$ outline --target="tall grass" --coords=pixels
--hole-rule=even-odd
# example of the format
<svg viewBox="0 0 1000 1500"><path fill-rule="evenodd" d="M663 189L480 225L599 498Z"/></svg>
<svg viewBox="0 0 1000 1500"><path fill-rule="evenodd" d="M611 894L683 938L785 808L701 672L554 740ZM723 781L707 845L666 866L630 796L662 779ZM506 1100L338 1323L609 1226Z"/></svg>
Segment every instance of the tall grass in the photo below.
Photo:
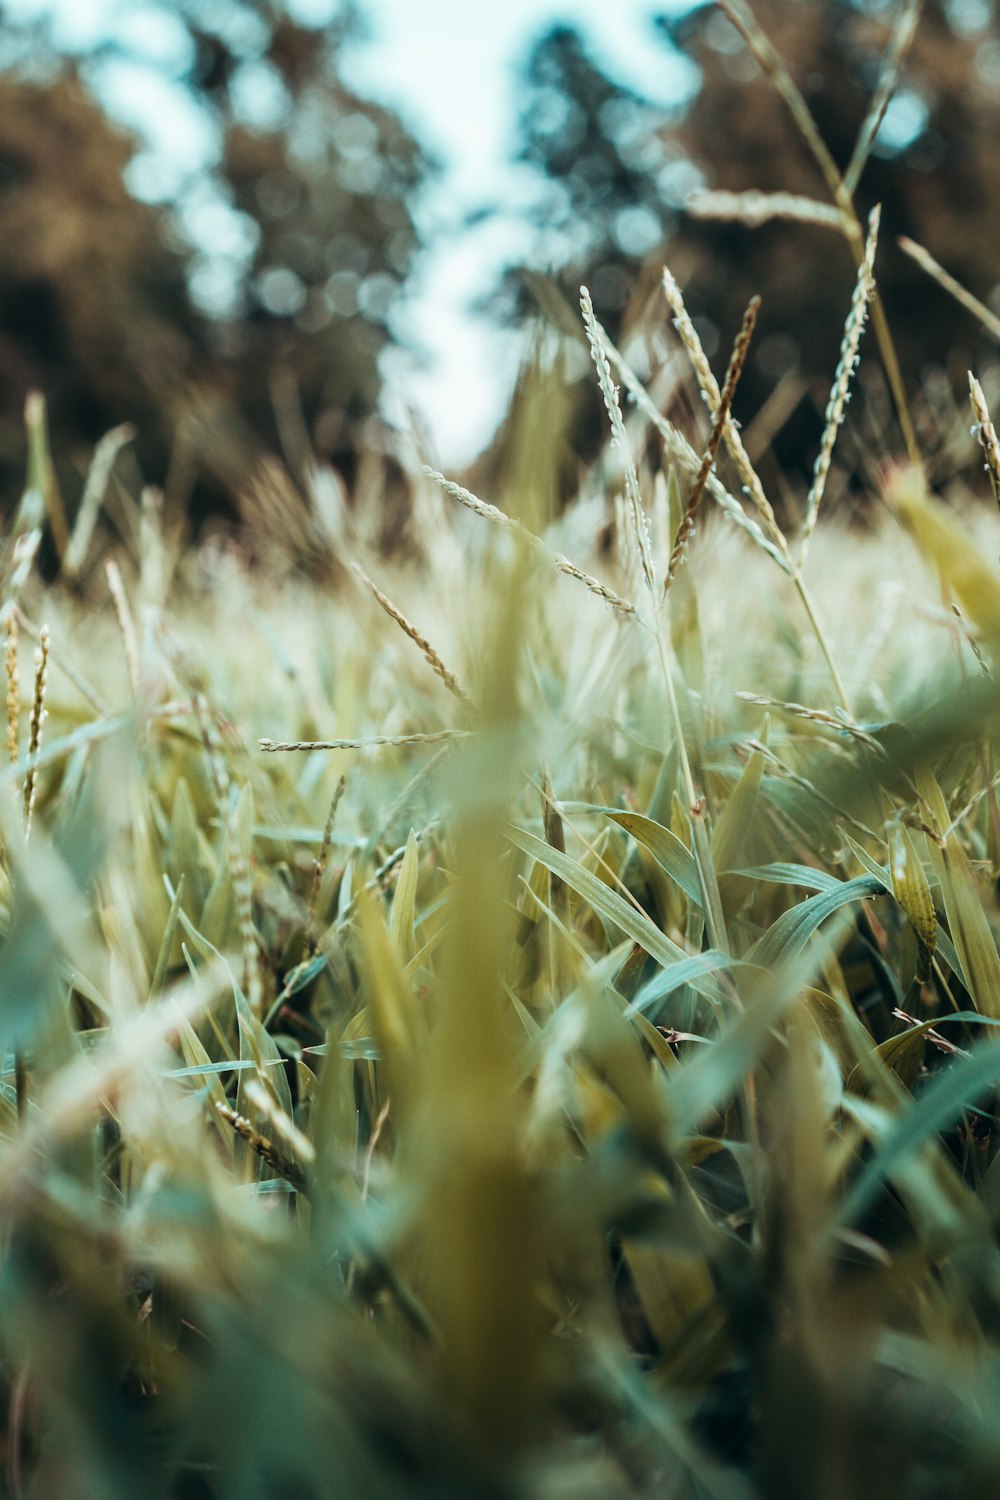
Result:
<svg viewBox="0 0 1000 1500"><path fill-rule="evenodd" d="M750 325L720 386L669 277L666 293L709 411L709 435L674 430L582 303L615 446L556 521L538 519L553 435L541 422L524 435L520 487L498 507L432 472L414 472L412 513L398 556L378 555L377 496L363 490L345 510L322 471L300 492L273 467L253 482L253 563L226 546L184 554L154 492L132 503L108 482L120 434L99 449L73 528L46 501L44 412L32 405L28 489L3 543L9 762L0 775L0 1030L0 1421L4 1493L81 1500L363 1496L960 1496L992 1493L999 1483L1000 1266L996 1120L1000 979L994 886L1000 869L996 668L1000 599L988 398L974 385L977 432L942 435L966 463L945 499L930 493L902 418L899 461L851 527L825 513L844 396L879 266L848 208L871 130L834 199L860 269L813 487L797 534L782 528L727 413ZM43 530L58 515L62 574L46 586L34 566ZM913 19L905 6L873 108L884 110ZM104 555L98 512L122 505L126 540ZM789 84L742 6L732 12L786 94Z"/></svg>

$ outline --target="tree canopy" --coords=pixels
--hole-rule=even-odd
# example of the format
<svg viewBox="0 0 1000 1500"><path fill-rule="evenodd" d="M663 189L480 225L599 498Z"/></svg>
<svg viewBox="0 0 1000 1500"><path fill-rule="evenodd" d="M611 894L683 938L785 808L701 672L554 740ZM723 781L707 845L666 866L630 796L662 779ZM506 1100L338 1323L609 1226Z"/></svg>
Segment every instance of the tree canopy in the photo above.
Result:
<svg viewBox="0 0 1000 1500"><path fill-rule="evenodd" d="M91 84L109 58L129 57L126 43L111 39L86 58L61 58L41 31L8 30L0 89L0 462L9 484L23 448L19 415L30 389L46 393L57 453L70 453L79 467L97 438L122 420L136 423L143 463L152 478L171 472L181 489L200 473L202 502L223 499L247 472L247 458L268 447L312 448L347 469L379 420L379 355L394 339L393 312L420 245L413 206L434 165L394 113L358 96L344 80L344 56L358 23L350 10L324 27L303 25L268 0L182 1L171 9L186 38L185 60L174 80L211 126L215 153L171 201L133 189L141 142L109 118Z"/></svg>

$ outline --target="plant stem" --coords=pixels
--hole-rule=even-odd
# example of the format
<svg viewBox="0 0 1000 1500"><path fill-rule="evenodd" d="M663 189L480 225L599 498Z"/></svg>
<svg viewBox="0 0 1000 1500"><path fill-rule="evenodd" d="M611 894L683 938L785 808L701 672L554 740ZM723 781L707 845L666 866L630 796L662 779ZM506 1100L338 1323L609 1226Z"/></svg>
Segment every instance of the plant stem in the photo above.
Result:
<svg viewBox="0 0 1000 1500"><path fill-rule="evenodd" d="M838 696L840 704L849 714L853 714L848 692L836 664L828 638L816 612L812 598L800 571L797 567L792 576L796 588L826 662Z"/></svg>
<svg viewBox="0 0 1000 1500"><path fill-rule="evenodd" d="M729 952L720 896L703 819L699 811L699 798L695 787L670 665L663 636L664 630L670 628L665 615L662 621L663 628L651 627L656 638L658 657L664 682L670 719L678 749L678 754L689 808L692 837L692 849L698 869L703 898L707 931L711 945L723 953Z"/></svg>

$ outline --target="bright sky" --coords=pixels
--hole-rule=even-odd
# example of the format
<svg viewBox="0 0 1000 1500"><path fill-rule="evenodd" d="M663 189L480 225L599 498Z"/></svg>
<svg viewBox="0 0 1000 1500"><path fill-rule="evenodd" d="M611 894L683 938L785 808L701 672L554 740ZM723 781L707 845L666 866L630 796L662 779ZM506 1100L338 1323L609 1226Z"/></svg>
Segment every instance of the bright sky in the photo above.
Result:
<svg viewBox="0 0 1000 1500"><path fill-rule="evenodd" d="M557 21L568 21L582 29L607 70L660 103L673 103L690 83L687 68L653 40L652 16L685 8L685 0L446 0L360 0L372 34L353 56L347 79L360 93L394 106L445 166L444 176L424 211L427 230L442 229L436 249L427 256L401 327L428 352L426 368L404 357L389 366L390 405L401 394L423 414L444 463L455 467L474 456L488 440L502 410L516 364L516 345L473 314L471 304L496 283L498 271L516 253L525 232L513 217L461 235L453 232L463 211L491 199L516 205L524 196L524 182L510 162L517 111L516 72L533 39ZM150 147L141 166L151 196L170 196L172 183L204 162L211 150L211 133L203 117L168 80L170 67L183 68L183 35L168 0L6 0L12 17L50 18L61 46L83 52L111 34L150 63L144 67L123 61L104 66L101 91L107 107L146 136ZM336 0L288 0L288 9L305 21L321 21L336 9Z"/></svg>

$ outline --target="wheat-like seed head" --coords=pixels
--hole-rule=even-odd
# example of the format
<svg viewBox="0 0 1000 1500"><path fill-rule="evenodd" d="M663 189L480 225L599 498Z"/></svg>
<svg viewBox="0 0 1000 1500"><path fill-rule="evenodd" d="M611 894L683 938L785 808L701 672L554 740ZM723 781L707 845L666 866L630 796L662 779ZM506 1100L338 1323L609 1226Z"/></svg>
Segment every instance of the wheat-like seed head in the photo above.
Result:
<svg viewBox="0 0 1000 1500"><path fill-rule="evenodd" d="M354 574L369 590L382 609L419 648L428 664L450 692L464 705L469 706L472 701L461 687L455 675L446 666L439 654L423 634L408 618L377 586L358 563L354 562L351 566Z"/></svg>
<svg viewBox="0 0 1000 1500"><path fill-rule="evenodd" d="M24 782L23 799L25 838L29 835L37 792L37 766L34 762L41 744L42 730L47 714L45 703L49 649L49 626L43 625L40 632L39 645L35 654L35 675L32 705L29 722L28 768Z"/></svg>
<svg viewBox="0 0 1000 1500"><path fill-rule="evenodd" d="M1000 506L1000 446L995 428L990 417L980 382L969 372L970 398L977 425L980 443L984 451L987 470L990 476L996 500Z"/></svg>
<svg viewBox="0 0 1000 1500"><path fill-rule="evenodd" d="M9 761L12 767L17 764L19 749L20 689L18 667L18 624L16 612L12 608L8 615L5 654L6 688L6 738ZM15 781L13 787L15 794L17 789Z"/></svg>
<svg viewBox="0 0 1000 1500"><path fill-rule="evenodd" d="M774 708L804 720L811 721L858 740L883 758L885 753L878 740L857 725L847 713L832 713L795 702L782 700L748 691L739 691L734 694L740 700L760 706Z"/></svg>
<svg viewBox="0 0 1000 1500"><path fill-rule="evenodd" d="M279 1176L301 1191L306 1187L306 1176L299 1165L276 1147L270 1139L262 1135L245 1116L240 1114L228 1104L217 1103L215 1107L220 1115L233 1129Z"/></svg>
<svg viewBox="0 0 1000 1500"><path fill-rule="evenodd" d="M661 438L664 458L688 475L695 476L700 466L700 457L682 434L657 408L647 391L600 324L598 326L608 358L620 375L623 384ZM751 538L786 574L791 575L793 570L786 548L779 548L752 517L748 515L715 474L709 474L707 489L725 515Z"/></svg>
<svg viewBox="0 0 1000 1500"><path fill-rule="evenodd" d="M874 262L877 245L881 206L876 204L869 217L866 244L841 342L839 359L825 413L825 424L808 496L801 540L800 564L804 561L815 526L828 475L836 436L844 417L851 378L857 366L859 345L864 328L869 304L874 292Z"/></svg>
<svg viewBox="0 0 1000 1500"><path fill-rule="evenodd" d="M723 389L720 393L712 431L698 471L695 477L677 534L664 583L664 592L667 591L683 561L708 477L715 461L725 428L730 421L731 406L746 357L761 303L760 297L754 297L748 306L741 328L734 345Z"/></svg>
<svg viewBox="0 0 1000 1500"><path fill-rule="evenodd" d="M543 540L519 521L493 505L480 499L471 492L429 467L425 467L424 474L438 484L449 495L469 510L519 538L524 544L544 558L552 567L582 583L589 591L609 605L616 613L624 617L636 616L635 606L599 580L588 574L563 555L549 548Z"/></svg>
<svg viewBox="0 0 1000 1500"><path fill-rule="evenodd" d="M220 810L224 815L228 814L230 799L230 779L224 744L204 693L194 684L192 678L187 676L191 687L191 706L202 740L213 786Z"/></svg>
<svg viewBox="0 0 1000 1500"><path fill-rule="evenodd" d="M589 291L585 286L580 288L580 300L587 337L612 431L613 443L619 450L624 468L626 497L629 507L637 553L645 583L651 594L655 594L655 578L647 518L642 504L637 475L622 417L617 388L614 383L607 353L603 345L600 327L597 323Z"/></svg>
<svg viewBox="0 0 1000 1500"><path fill-rule="evenodd" d="M674 325L689 356L707 407L714 419L720 407L721 393L701 344L699 336L687 311L679 285L667 267L663 268L664 293L674 315ZM761 518L761 523L773 545L787 555L787 545L758 476L746 452L737 426L727 412L723 430L727 447L734 461L745 489Z"/></svg>
<svg viewBox="0 0 1000 1500"><path fill-rule="evenodd" d="M443 729L435 732L376 736L354 739L341 739L317 741L275 742L267 738L258 738L258 748L265 753L324 750L359 750L389 746L435 743L446 740L467 738L470 731L449 729Z"/></svg>

